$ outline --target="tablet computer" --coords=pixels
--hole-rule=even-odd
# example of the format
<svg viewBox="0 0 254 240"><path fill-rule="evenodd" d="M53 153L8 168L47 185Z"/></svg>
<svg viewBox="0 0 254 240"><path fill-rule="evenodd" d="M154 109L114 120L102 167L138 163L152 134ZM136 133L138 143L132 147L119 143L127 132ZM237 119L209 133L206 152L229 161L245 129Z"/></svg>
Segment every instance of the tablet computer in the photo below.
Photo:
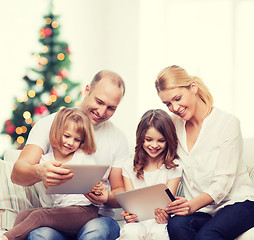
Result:
<svg viewBox="0 0 254 240"><path fill-rule="evenodd" d="M155 218L154 211L156 208L165 209L167 205L171 202L175 200L174 196L170 191L165 184L158 184L151 186L147 187L128 191L115 194L115 198L123 209L127 212L131 213L136 214L139 221L141 221Z"/></svg>
<svg viewBox="0 0 254 240"><path fill-rule="evenodd" d="M74 176L68 181L60 185L56 186L49 186L46 192L48 194L85 194L89 193L96 184L99 183L105 174L109 167L108 165L72 165L64 164L66 165L62 165L62 166L70 169L74 174Z"/></svg>

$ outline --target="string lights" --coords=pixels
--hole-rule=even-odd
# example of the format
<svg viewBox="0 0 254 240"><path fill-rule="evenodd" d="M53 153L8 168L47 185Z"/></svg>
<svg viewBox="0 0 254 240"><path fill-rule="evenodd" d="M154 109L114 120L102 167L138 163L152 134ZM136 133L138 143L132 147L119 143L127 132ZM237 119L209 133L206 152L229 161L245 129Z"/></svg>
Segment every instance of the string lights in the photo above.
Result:
<svg viewBox="0 0 254 240"><path fill-rule="evenodd" d="M43 18L45 18L45 25L39 30L39 41L42 45L41 52L36 52L32 54L35 63L35 67L31 68L28 74L23 77L27 85L27 90L23 90L15 100L13 107L11 118L5 121L3 128L1 133L6 135L6 139L20 149L24 146L30 130L39 119L64 107L76 106L80 104L79 95L79 89L76 88L81 84L73 82L69 79L69 71L71 60L71 49L67 43L59 40L60 26L57 14L56 16L51 8L49 14Z"/></svg>

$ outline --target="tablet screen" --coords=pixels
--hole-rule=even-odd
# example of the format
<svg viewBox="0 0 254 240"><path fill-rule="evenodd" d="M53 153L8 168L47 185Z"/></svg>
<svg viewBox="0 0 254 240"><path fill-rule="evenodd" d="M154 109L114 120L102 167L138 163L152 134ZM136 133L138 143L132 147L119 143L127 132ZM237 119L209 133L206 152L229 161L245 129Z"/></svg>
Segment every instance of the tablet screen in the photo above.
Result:
<svg viewBox="0 0 254 240"><path fill-rule="evenodd" d="M70 168L70 169L74 174L74 176L68 181L60 185L56 186L49 186L46 192L48 194L85 194L89 193L96 184L99 183L105 174L109 167L108 165L66 165L68 164L62 166L65 167Z"/></svg>
<svg viewBox="0 0 254 240"><path fill-rule="evenodd" d="M168 204L174 200L174 198L172 194L165 184L159 184L147 187L133 190L115 194L115 198L123 209L127 212L132 213L137 215L139 221L147 220L155 218L154 211L156 208L165 209ZM168 193L166 193L169 192L169 196ZM172 201L171 198L169 198L172 197Z"/></svg>

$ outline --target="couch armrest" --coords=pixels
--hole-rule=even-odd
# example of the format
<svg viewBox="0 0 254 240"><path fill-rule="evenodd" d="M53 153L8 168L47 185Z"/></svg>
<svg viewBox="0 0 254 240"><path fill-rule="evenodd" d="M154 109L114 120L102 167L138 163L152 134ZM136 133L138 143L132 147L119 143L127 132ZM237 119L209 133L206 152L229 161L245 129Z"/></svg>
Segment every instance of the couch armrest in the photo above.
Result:
<svg viewBox="0 0 254 240"><path fill-rule="evenodd" d="M7 150L4 154L4 161L6 161L14 164L16 160L17 160L21 152L21 150L18 150L11 149Z"/></svg>
<svg viewBox="0 0 254 240"><path fill-rule="evenodd" d="M36 188L35 186L25 187L20 186L12 183L10 177L14 162L15 162L19 155L21 151L19 150L10 150L5 153L4 160L0 160L0 180L1 184L0 191L0 224L1 230L7 230L11 229L14 223L16 216L19 211L32 208L41 206Z"/></svg>

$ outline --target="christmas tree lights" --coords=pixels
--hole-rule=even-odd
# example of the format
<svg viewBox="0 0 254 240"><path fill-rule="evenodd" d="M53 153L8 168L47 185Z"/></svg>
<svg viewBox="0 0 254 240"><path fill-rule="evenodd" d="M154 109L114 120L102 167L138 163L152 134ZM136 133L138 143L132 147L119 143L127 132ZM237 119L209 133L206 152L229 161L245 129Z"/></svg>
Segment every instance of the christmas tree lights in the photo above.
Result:
<svg viewBox="0 0 254 240"><path fill-rule="evenodd" d="M39 119L49 114L57 111L62 107L70 107L79 104L79 90L77 87L81 84L73 82L69 79L69 71L71 60L70 61L71 50L67 43L59 40L60 30L60 25L58 20L59 16L53 13L52 5L51 3L49 14L45 16L45 25L39 30L39 41L42 45L42 51L33 53L33 57L37 61L37 65L33 68L31 68L29 74L25 75L23 78L27 85L27 90L25 90L15 99L11 118L5 121L1 133L6 135L15 148L21 149L25 144L30 130Z"/></svg>

